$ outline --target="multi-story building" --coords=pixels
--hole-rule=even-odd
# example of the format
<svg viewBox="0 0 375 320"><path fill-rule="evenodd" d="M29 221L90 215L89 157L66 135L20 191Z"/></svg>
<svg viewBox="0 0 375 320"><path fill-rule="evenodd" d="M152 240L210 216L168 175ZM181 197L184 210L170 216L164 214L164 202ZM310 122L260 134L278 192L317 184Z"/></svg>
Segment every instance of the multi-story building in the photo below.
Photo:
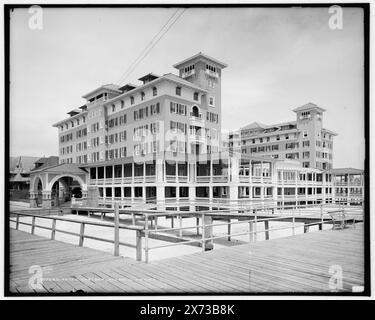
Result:
<svg viewBox="0 0 375 320"><path fill-rule="evenodd" d="M240 142L241 148L241 152L248 155L265 156L281 160L288 159L297 160L301 163L303 167L310 167L324 170L328 170L332 169L333 155L333 138L337 134L323 127L323 117L324 109L312 103L309 103L293 110L296 114L296 120L284 123L270 125L266 125L256 122L250 124L240 129L240 131L231 133L227 144L228 148L238 148L238 142Z"/></svg>
<svg viewBox="0 0 375 320"><path fill-rule="evenodd" d="M111 205L118 200L123 207L139 203L156 203L162 207L176 208L176 204L182 205L181 209L191 209L200 203L210 203L210 207L218 202L267 201L275 204L332 202L332 181L330 173L314 168L306 168L296 161L280 161L274 158L242 153L235 154L221 150L221 84L222 72L226 64L200 53L174 65L179 71L179 75L167 74L160 76L151 73L141 77L139 85L129 84L122 86L104 85L84 95L86 104L67 113L71 116L55 124L59 131L60 167L38 171L31 181L31 194L35 193L38 179L43 180L43 206L48 207L52 204L51 190L60 188L56 184L64 175L77 180L82 188L82 198L87 198L91 205ZM319 109L310 109L310 117L315 117ZM314 143L319 139L310 137ZM309 124L305 123L308 132Z"/></svg>
<svg viewBox="0 0 375 320"><path fill-rule="evenodd" d="M143 84L138 85L128 84L121 87L113 85L104 85L82 96L86 99L86 104L78 109L69 112L70 117L55 124L59 131L59 151L61 163L91 164L133 156L137 157L166 150L179 153L196 153L200 154L218 152L220 144L221 120L221 72L226 65L201 53L174 65L179 71L179 76L172 74L167 74L160 76L150 73L140 78Z"/></svg>

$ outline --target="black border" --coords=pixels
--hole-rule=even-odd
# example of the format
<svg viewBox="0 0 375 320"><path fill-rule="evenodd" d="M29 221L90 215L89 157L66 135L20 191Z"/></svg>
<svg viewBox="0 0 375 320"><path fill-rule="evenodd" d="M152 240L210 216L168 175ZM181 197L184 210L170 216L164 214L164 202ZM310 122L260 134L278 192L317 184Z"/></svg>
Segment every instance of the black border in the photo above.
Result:
<svg viewBox="0 0 375 320"><path fill-rule="evenodd" d="M365 266L364 275L365 277L364 292L360 293L273 293L196 293L192 294L186 293L140 293L132 294L110 293L86 293L80 295L88 297L107 296L137 297L152 296L222 296L226 295L235 296L305 296L309 297L324 296L350 297L355 296L371 296L370 258L370 170L370 164L369 160L370 152L369 122L370 116L369 77L370 59L369 61L370 47L370 3L311 3L255 4L199 4L178 3L174 4L63 4L4 4L4 87L5 91L4 100L5 131L4 160L5 168L4 177L4 248L4 297L48 297L52 296L61 297L72 297L78 295L74 293L56 293L52 294L36 293L10 293L9 280L10 267L9 238L9 133L10 120L9 115L9 106L10 98L9 94L10 48L10 12L15 9L20 8L28 8L33 5L38 5L45 8L169 8L173 7L186 8L280 8L300 7L302 8L317 7L329 7L333 5L338 5L342 7L354 7L363 9L364 37L364 121L365 125L364 130L365 139L366 143L365 148L365 197L364 214L366 223L364 231L365 243ZM155 300L149 302L155 305L161 305L166 301ZM211 304L215 301L206 301ZM217 304L221 303L215 300ZM238 301L233 300L233 303Z"/></svg>

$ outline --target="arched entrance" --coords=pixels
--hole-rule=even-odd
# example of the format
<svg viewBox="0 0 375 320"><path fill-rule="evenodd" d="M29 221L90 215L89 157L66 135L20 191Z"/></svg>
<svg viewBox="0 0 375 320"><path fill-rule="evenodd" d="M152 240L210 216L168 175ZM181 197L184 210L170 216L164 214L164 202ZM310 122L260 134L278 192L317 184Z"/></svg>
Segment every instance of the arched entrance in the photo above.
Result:
<svg viewBox="0 0 375 320"><path fill-rule="evenodd" d="M70 206L72 199L81 199L83 200L87 198L87 186L86 182L88 178L88 172L74 164L62 164L62 165L51 167L36 171L31 174L30 193L30 207L36 207L41 204L43 208L62 207Z"/></svg>
<svg viewBox="0 0 375 320"><path fill-rule="evenodd" d="M54 177L50 182L51 188L51 207L70 207L71 203L75 201L75 199L82 199L83 197L84 190L86 190L85 185L81 178L77 176L71 175L62 175ZM87 190L86 194L87 196Z"/></svg>
<svg viewBox="0 0 375 320"><path fill-rule="evenodd" d="M82 198L82 192L83 194L82 186L78 179L73 178L69 176L64 176L55 181L52 186L51 191L51 207L69 207L71 204L72 198Z"/></svg>

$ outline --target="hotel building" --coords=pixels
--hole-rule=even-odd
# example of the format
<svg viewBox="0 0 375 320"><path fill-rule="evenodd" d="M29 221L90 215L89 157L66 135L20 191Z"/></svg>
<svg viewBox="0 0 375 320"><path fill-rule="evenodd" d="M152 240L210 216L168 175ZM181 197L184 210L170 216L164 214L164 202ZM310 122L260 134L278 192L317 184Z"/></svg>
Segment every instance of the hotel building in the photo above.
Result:
<svg viewBox="0 0 375 320"><path fill-rule="evenodd" d="M306 168L310 167L324 170L328 170L332 169L333 157L333 139L337 134L323 127L323 114L326 110L312 103L308 103L293 110L296 115L296 120L288 122L271 125L266 125L256 122L250 124L242 128L237 132L231 133L229 137L228 146L235 150L241 150L242 153L247 155L266 156L281 160L288 159L297 160Z"/></svg>
<svg viewBox="0 0 375 320"><path fill-rule="evenodd" d="M323 170L305 166L289 158L285 161L252 153L235 153L221 148L221 78L226 64L204 54L200 53L173 65L178 71L178 76L170 73L160 76L150 73L140 78L141 84L127 84L123 86L104 85L84 95L86 104L69 112L69 117L54 124L58 131L60 164L56 167L43 169L33 176L30 190L32 206L36 206L37 180L42 180L43 207L51 207L55 202L53 198L59 194L53 192L62 188L56 184L66 176L72 178L77 177L82 189L82 197L86 204L92 206L111 206L115 200L123 207L147 203L162 208L192 210L194 206L204 203L211 207L217 203L241 203L247 200L283 204L332 202L332 174ZM319 126L318 114L322 114L322 109L311 105L308 111L297 111L298 116L304 115L298 130L292 127L284 133L307 132L312 144L319 140L332 141L333 133L320 129L329 136L313 137L312 129ZM310 118L318 124L311 125Z"/></svg>

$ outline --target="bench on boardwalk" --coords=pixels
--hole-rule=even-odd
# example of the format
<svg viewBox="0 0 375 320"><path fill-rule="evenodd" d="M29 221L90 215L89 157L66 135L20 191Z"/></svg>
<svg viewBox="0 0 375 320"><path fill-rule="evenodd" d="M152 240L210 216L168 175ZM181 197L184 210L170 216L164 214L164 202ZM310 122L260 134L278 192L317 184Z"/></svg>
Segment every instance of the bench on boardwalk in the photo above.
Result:
<svg viewBox="0 0 375 320"><path fill-rule="evenodd" d="M355 227L355 217L348 217L343 208L338 210L328 211L328 214L331 216L333 225L333 229L343 229L347 226L348 222L352 221L352 226Z"/></svg>

